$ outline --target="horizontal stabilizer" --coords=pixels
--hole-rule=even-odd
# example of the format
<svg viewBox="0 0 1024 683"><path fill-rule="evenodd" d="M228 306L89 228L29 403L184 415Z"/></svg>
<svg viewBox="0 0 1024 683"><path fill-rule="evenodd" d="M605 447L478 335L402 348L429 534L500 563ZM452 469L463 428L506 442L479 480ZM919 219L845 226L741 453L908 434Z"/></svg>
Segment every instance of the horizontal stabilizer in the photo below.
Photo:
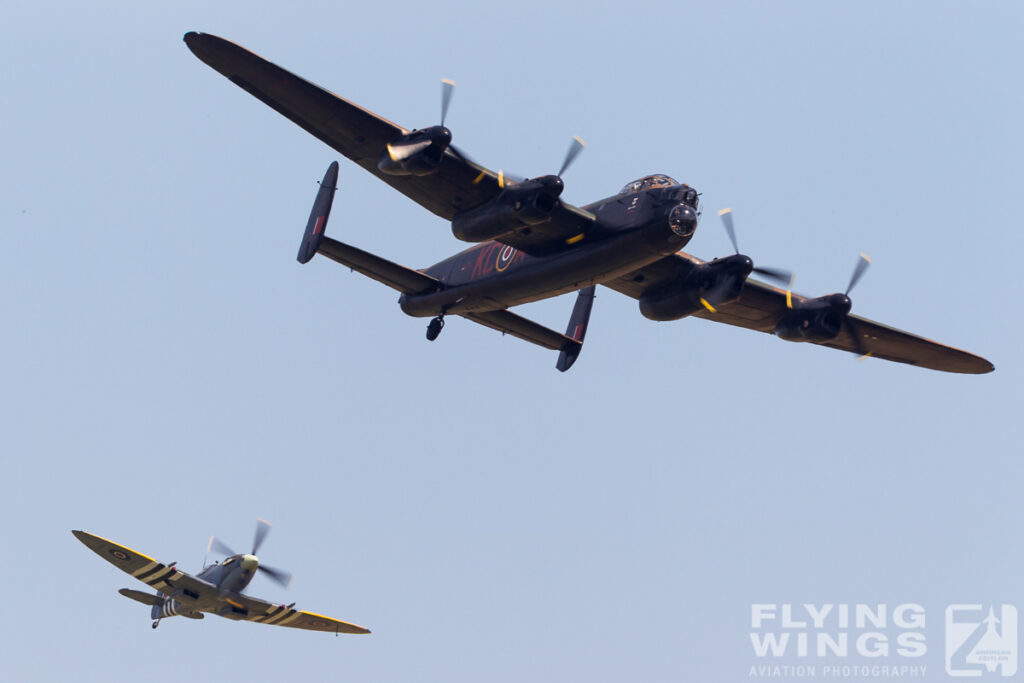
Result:
<svg viewBox="0 0 1024 683"><path fill-rule="evenodd" d="M523 317L506 310L479 312L459 314L468 319L491 328L551 350L563 351L576 349L576 354L581 346L581 342Z"/></svg>
<svg viewBox="0 0 1024 683"><path fill-rule="evenodd" d="M392 262L370 253L332 239L325 236L320 242L318 252L358 272L401 292L411 294L440 289L440 282L432 277L423 273Z"/></svg>
<svg viewBox="0 0 1024 683"><path fill-rule="evenodd" d="M164 599L156 594L148 593L131 589L123 588L118 591L121 595L147 605L158 605L163 603Z"/></svg>

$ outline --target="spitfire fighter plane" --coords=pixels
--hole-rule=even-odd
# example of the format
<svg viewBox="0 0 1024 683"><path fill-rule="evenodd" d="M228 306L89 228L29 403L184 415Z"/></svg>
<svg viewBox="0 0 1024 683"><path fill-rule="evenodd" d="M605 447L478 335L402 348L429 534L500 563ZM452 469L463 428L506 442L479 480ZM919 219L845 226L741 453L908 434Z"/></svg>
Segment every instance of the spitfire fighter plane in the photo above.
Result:
<svg viewBox="0 0 1024 683"><path fill-rule="evenodd" d="M412 270L324 235L337 182L338 162L331 165L322 181L297 258L303 264L319 253L401 292L399 306L407 315L431 318L426 338L436 340L448 315L457 315L560 353L556 367L565 372L580 354L597 284L637 299L641 314L651 320L670 321L692 316L773 334L787 341L814 343L845 351L947 372L981 374L995 369L984 358L853 315L849 293L869 264L865 256L859 260L845 292L813 298L791 292L791 278L781 271L756 267L750 257L739 253L731 212L720 212L736 254L706 262L681 251L695 232L701 212L698 191L665 175L652 175L627 184L616 194L579 208L562 201L563 174L583 146L578 138L573 141L559 173L524 180L480 166L452 144L452 133L444 124L454 84L442 81L441 124L415 130L406 129L331 93L220 37L189 31L183 40L199 59L272 108L423 207L450 222L454 237L477 245L425 269ZM565 335L509 311L514 306L575 291L579 293ZM788 286L776 287L748 278L754 272Z"/></svg>
<svg viewBox="0 0 1024 683"><path fill-rule="evenodd" d="M194 576L177 569L176 562L165 564L139 552L95 535L79 530L72 531L75 537L101 557L159 592L153 593L125 588L119 590L121 595L151 606L152 628L156 629L162 619L177 616L202 620L206 612L229 619L335 633L366 634L371 632L364 627L310 612L293 609L295 604L277 605L241 593L259 571L283 586L290 584L291 574L261 564L256 555L270 528L269 522L258 520L252 552L239 554L215 538L211 538L210 547L229 556L221 562L207 566Z"/></svg>

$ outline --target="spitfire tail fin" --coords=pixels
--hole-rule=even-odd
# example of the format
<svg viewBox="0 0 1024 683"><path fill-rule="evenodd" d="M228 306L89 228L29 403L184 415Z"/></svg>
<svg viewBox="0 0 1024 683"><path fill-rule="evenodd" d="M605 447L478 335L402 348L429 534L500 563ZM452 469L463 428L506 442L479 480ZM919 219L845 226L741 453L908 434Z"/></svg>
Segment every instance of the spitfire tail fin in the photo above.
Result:
<svg viewBox="0 0 1024 683"><path fill-rule="evenodd" d="M581 352L595 296L596 286L592 285L581 290L580 289L565 335L579 342L580 344L561 351L556 366L559 371L565 372L573 365Z"/></svg>
<svg viewBox="0 0 1024 683"><path fill-rule="evenodd" d="M307 223L297 256L297 260L303 264L311 260L316 253L325 231L337 184L339 166L337 161L331 163L322 181Z"/></svg>

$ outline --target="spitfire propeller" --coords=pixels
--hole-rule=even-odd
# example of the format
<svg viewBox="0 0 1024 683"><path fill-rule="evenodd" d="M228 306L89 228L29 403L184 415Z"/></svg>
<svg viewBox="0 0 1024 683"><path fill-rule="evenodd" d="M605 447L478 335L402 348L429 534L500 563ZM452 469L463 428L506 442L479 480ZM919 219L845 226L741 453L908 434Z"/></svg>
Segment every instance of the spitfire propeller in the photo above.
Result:
<svg viewBox="0 0 1024 683"><path fill-rule="evenodd" d="M291 573L276 568L261 564L257 561L257 570L263 572L267 577L286 588L290 583L292 579ZM252 551L248 555L255 559L259 550L270 530L272 524L262 519L258 519L254 535ZM226 544L212 535L208 545L208 551L212 550L230 556L242 556Z"/></svg>

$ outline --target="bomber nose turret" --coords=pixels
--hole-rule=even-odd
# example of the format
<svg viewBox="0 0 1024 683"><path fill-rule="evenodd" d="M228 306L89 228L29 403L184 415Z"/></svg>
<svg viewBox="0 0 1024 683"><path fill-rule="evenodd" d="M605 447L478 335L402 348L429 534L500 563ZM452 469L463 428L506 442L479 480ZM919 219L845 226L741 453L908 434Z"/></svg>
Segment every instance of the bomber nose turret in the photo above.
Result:
<svg viewBox="0 0 1024 683"><path fill-rule="evenodd" d="M696 214L691 207L685 204L677 204L671 211L669 215L669 227L675 234L681 237L688 237L692 236L697 227L698 219Z"/></svg>

